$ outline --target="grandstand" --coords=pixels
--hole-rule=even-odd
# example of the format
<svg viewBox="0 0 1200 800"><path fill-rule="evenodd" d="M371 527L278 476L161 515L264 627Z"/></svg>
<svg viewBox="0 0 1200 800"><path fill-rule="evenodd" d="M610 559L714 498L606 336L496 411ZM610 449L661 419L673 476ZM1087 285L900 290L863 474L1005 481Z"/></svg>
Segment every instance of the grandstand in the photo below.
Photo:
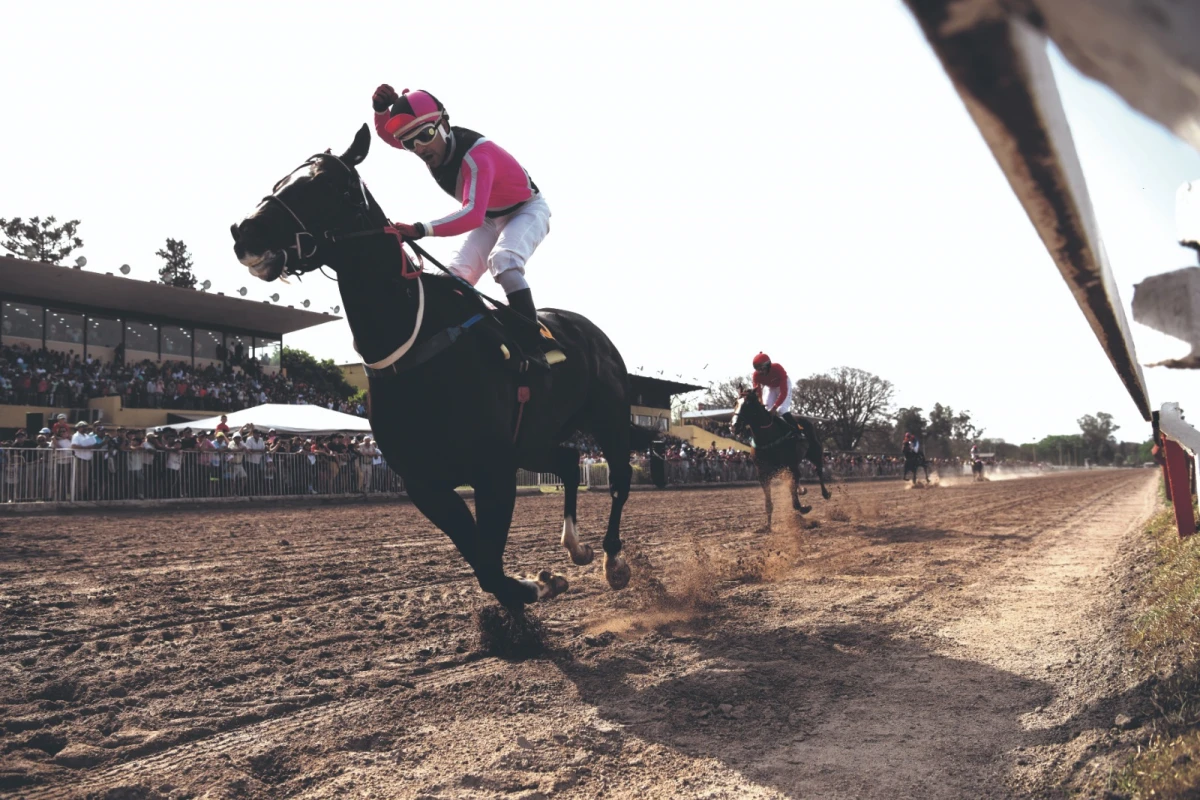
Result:
<svg viewBox="0 0 1200 800"><path fill-rule="evenodd" d="M9 355L45 350L66 358L132 365L148 360L155 363L170 362L196 370L228 367L236 373L249 366L269 376L279 374L283 335L341 318L333 315L176 287L4 256L0 256L0 349ZM121 396L94 397L71 409L34 401L0 405L0 431L32 427L35 431L59 413L67 413L71 419L103 420L118 427L145 428L212 414L200 408L193 412L160 408L126 408Z"/></svg>

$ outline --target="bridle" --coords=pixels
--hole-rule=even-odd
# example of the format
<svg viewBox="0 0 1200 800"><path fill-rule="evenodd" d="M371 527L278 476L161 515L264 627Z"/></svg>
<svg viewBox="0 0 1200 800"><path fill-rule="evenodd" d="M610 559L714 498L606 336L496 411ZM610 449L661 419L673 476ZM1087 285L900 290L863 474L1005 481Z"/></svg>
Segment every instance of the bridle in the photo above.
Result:
<svg viewBox="0 0 1200 800"><path fill-rule="evenodd" d="M324 263L317 257L322 243L336 244L341 241L368 236L382 234L394 236L401 251L401 278L415 279L423 270L423 260L418 256L410 257L404 247L405 241L402 234L392 225L346 232L329 229L313 233L301 218L280 195L289 186L282 186L261 200L260 204L276 204L285 210L297 224L299 230L294 233L294 243L281 251L283 255L282 274L297 275L319 269ZM337 156L327 152L313 155L288 176L307 166L319 164L321 159L332 159L346 170L350 178L344 198L355 209L357 220L364 225L369 225L370 203L365 183L354 169ZM296 259L293 265L289 255L291 251L295 252Z"/></svg>

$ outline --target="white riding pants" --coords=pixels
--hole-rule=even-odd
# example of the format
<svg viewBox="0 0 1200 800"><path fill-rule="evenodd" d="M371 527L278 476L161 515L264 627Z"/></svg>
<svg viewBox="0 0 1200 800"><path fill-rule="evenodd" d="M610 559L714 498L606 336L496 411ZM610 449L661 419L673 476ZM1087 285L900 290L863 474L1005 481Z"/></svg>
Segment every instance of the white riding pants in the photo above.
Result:
<svg viewBox="0 0 1200 800"><path fill-rule="evenodd" d="M771 409L779 398L780 392L784 391L784 398L778 409L778 413L785 413L791 410L792 404L792 385L789 377L783 390L773 387L767 387L766 398L764 403L767 409Z"/></svg>
<svg viewBox="0 0 1200 800"><path fill-rule="evenodd" d="M486 218L482 225L470 232L450 261L449 270L474 286L487 270L508 295L529 287L524 276L526 262L549 232L550 208L541 194L525 203L520 209L504 217Z"/></svg>

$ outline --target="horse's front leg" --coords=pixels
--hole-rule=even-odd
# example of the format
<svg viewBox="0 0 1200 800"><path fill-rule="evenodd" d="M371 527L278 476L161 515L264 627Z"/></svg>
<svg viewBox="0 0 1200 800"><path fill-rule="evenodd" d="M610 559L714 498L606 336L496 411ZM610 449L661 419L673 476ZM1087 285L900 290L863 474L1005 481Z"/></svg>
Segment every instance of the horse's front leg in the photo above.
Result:
<svg viewBox="0 0 1200 800"><path fill-rule="evenodd" d="M405 491L419 511L451 538L459 552L471 567L482 589L494 595L503 606L516 610L540 598L537 588L504 575L502 559L515 498L515 476L511 481L506 504L504 489L490 486L481 493L481 486L477 486L477 507L482 525L478 525L452 482L423 480L411 474L404 474Z"/></svg>
<svg viewBox="0 0 1200 800"><path fill-rule="evenodd" d="M515 507L516 489L515 469L503 470L488 470L474 479L472 485L475 490L475 502L479 533L487 557L502 567L504 553ZM544 600L552 598L568 590L566 577L541 570L536 579L518 579L517 583L533 593L535 600Z"/></svg>

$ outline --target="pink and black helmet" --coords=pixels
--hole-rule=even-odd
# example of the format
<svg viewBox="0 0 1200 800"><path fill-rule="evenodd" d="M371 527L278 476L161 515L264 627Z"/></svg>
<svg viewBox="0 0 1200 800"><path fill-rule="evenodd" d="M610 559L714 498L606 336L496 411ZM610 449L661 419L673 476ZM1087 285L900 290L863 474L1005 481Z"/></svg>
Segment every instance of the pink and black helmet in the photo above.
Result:
<svg viewBox="0 0 1200 800"><path fill-rule="evenodd" d="M390 117L383 127L387 133L397 139L402 139L425 125L438 124L445 115L445 108L433 95L423 90L411 91L405 89L401 97L391 106Z"/></svg>

